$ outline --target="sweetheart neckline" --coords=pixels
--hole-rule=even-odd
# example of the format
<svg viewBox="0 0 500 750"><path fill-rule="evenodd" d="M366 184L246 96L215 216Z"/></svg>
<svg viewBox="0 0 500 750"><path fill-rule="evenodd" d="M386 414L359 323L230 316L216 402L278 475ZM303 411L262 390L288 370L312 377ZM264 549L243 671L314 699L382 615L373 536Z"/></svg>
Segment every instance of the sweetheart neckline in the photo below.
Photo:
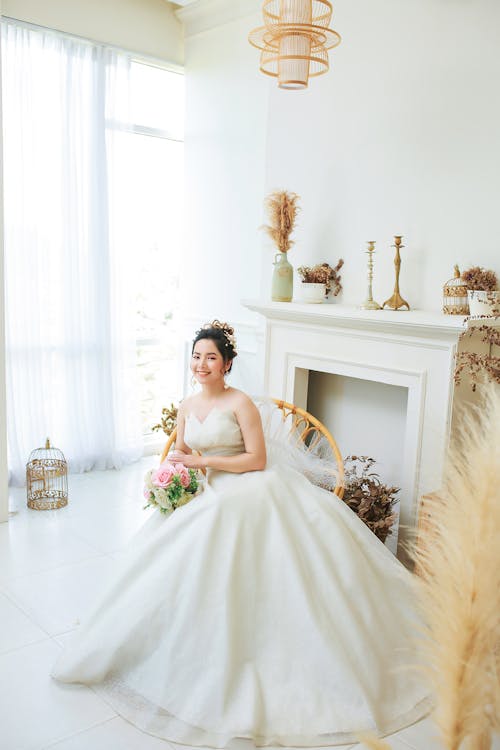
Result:
<svg viewBox="0 0 500 750"><path fill-rule="evenodd" d="M218 411L222 414L225 413L229 413L235 416L234 410L228 408L222 409L215 404L207 413L204 419L202 420L193 412L188 413L186 416L187 418L194 417L199 424L202 425L204 424L214 411Z"/></svg>

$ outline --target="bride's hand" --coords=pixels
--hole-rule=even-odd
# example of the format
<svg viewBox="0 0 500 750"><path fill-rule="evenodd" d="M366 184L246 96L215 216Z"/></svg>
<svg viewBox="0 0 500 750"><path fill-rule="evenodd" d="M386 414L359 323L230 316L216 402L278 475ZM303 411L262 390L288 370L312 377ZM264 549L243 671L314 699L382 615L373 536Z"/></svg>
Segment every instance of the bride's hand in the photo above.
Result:
<svg viewBox="0 0 500 750"><path fill-rule="evenodd" d="M167 460L174 462L182 462L183 460L188 454L180 450L174 450L169 453L167 457Z"/></svg>
<svg viewBox="0 0 500 750"><path fill-rule="evenodd" d="M188 468L201 469L206 467L206 462L203 456L201 456L194 454L185 454L181 452L174 451L173 453L169 455L169 460L175 463L181 463Z"/></svg>

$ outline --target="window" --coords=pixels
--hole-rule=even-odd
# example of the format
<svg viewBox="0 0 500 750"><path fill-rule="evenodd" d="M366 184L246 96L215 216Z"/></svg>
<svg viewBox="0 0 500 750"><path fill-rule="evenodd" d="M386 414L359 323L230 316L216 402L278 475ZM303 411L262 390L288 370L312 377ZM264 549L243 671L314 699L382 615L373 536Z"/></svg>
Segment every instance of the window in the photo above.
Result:
<svg viewBox="0 0 500 750"><path fill-rule="evenodd" d="M182 256L184 79L183 75L134 60L131 67L130 106L131 127L124 127L120 121L111 121L108 126L115 130L115 156L112 183L113 216L111 230L120 244L129 249L131 261L135 267L136 289L136 322L137 356L141 402L142 427L145 436L151 435L151 426L159 422L162 407L178 398L178 321L175 313L178 308L180 260Z"/></svg>
<svg viewBox="0 0 500 750"><path fill-rule="evenodd" d="M160 416L161 406L177 396L176 335L183 190L183 75L137 59L131 53L2 17L2 78L4 151L6 323L9 465L13 482L23 482L26 455L48 435L63 449L72 471L122 466L143 453L144 436Z"/></svg>

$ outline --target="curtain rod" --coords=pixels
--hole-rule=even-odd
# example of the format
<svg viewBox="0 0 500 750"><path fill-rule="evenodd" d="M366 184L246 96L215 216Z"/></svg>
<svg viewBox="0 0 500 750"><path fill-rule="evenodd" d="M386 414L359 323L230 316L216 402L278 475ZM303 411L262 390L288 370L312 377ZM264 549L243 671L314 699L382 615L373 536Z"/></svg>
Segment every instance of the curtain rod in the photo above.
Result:
<svg viewBox="0 0 500 750"><path fill-rule="evenodd" d="M20 19L10 17L2 14L0 17L1 22L5 21L37 31L47 32L96 47L100 47L110 49L123 54L129 55L133 59L139 62L143 62L152 66L162 68L178 74L184 74L184 69L181 65L143 53L123 48L116 45L91 39L77 34L59 30L44 26Z"/></svg>

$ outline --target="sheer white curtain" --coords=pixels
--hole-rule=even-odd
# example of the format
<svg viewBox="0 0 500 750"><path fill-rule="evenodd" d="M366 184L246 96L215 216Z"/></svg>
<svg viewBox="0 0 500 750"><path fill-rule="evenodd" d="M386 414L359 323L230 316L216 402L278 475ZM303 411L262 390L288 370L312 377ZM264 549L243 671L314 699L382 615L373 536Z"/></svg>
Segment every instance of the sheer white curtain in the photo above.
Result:
<svg viewBox="0 0 500 750"><path fill-rule="evenodd" d="M2 19L4 133L5 249L7 377L9 467L13 483L23 483L28 452L44 443L46 436L65 453L71 471L117 467L142 455L142 443L136 387L133 264L131 249L114 243L112 178L115 124L126 126L129 60L126 54L47 31Z"/></svg>

